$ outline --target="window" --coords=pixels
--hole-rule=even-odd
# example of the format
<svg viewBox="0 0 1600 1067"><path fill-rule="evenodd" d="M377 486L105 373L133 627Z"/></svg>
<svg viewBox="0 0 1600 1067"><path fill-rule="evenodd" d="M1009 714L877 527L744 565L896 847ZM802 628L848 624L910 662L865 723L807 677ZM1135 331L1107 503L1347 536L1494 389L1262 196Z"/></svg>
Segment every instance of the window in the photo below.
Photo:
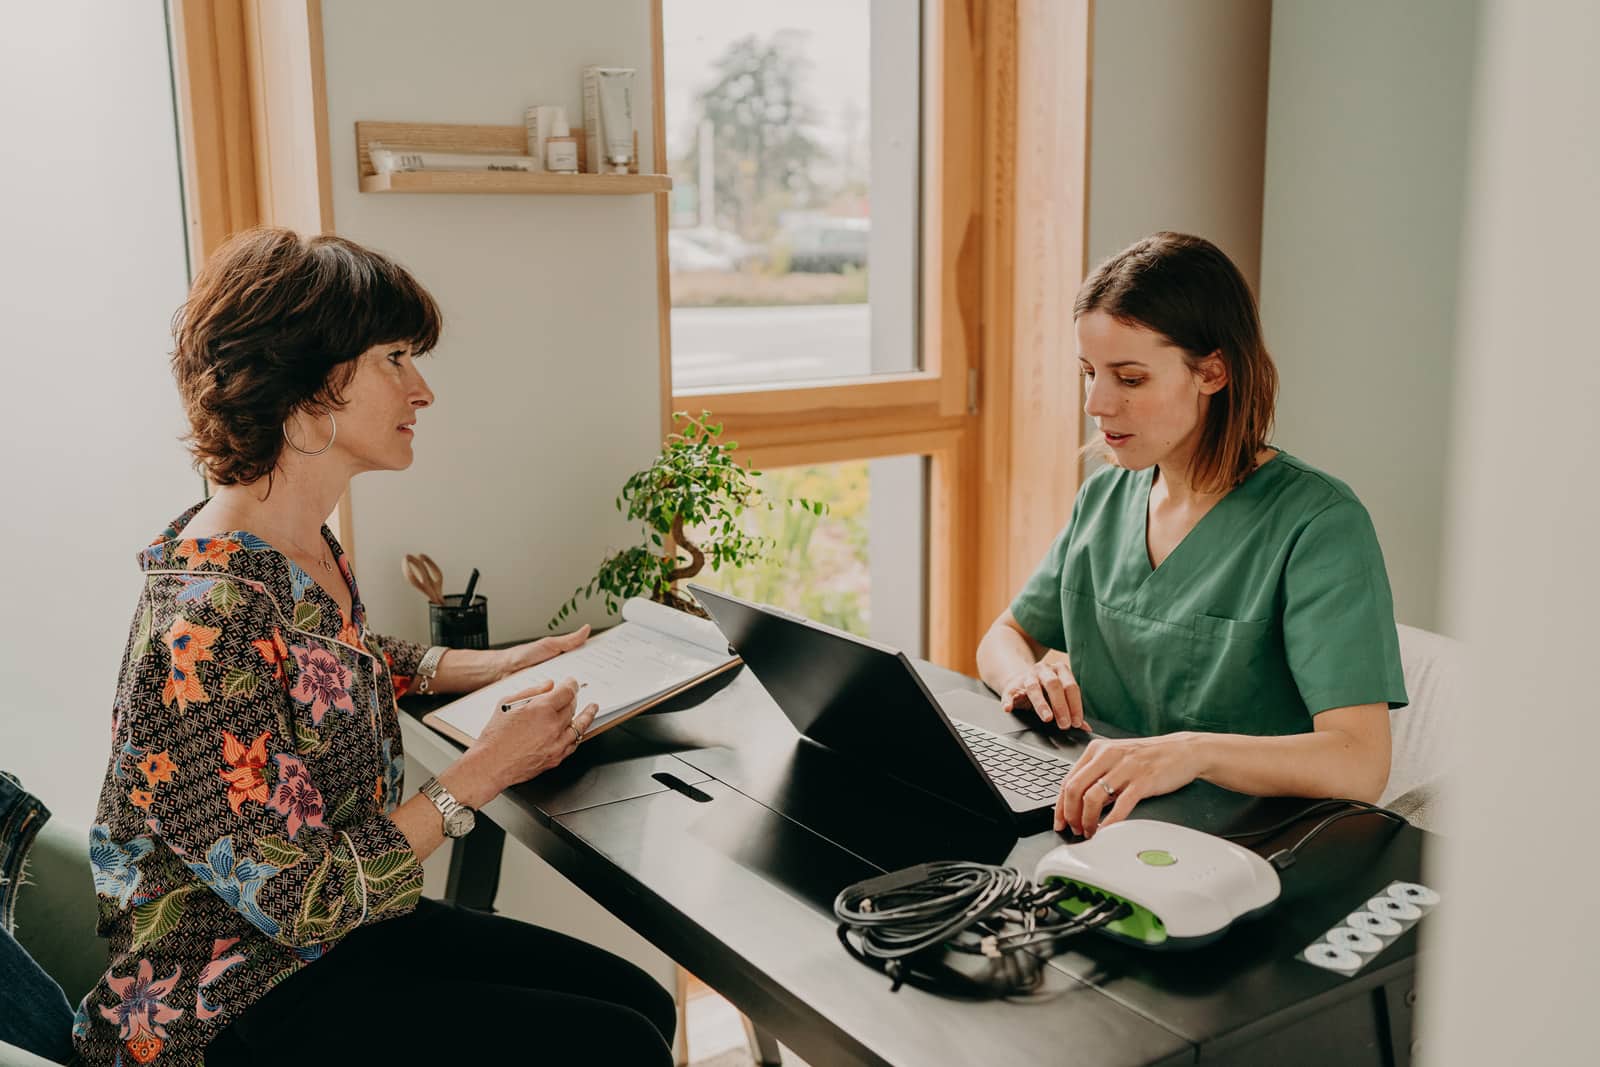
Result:
<svg viewBox="0 0 1600 1067"><path fill-rule="evenodd" d="M917 455L789 467L762 471L758 483L764 496L776 506L770 510L759 508L745 512L745 529L770 539L774 547L763 562L735 570L705 571L694 580L710 587L803 614L808 618L920 654L925 644L922 612L924 564L922 524L905 520L923 513L924 458ZM824 515L784 503L791 498L818 501L828 505Z"/></svg>
<svg viewBox="0 0 1600 1067"><path fill-rule="evenodd" d="M1050 303L1026 289L1029 319L1012 319L1022 281L1042 294L1071 291L1076 281L1056 284L1054 263L1072 275L1081 256L1081 233L1036 211L1024 232L1044 244L1065 233L1044 255L1013 240L1012 220L1022 211L1018 175L1040 173L1029 192L1070 224L1082 211L1081 156L1019 153L1019 129L1070 149L1086 120L1087 9L1081 5L991 3L986 0L823 0L788 6L773 0L653 0L663 60L657 69L655 165L674 174L675 189L657 197L663 384L672 393L662 412L710 410L746 460L765 471L869 461L869 623L876 637L949 666L971 670L981 630L1010 597L1011 529L1021 519L1031 530L1046 523L1058 530L1056 497L1070 499L1076 478L1057 469L1078 426L1051 390ZM779 98L759 115L783 121L832 153L798 184L764 185L718 135L719 115L705 128L706 89L724 86L717 62L743 54L782 68L776 46L804 59L792 79L814 95ZM889 561L913 568L926 595L889 590L877 569ZM882 637L885 606L915 600L916 624ZM1030 361L1013 370L1011 338L1017 325L1026 328ZM1033 417L1019 423L1007 417L1020 399ZM1022 58L1035 84L1024 108ZM1014 278L1013 267L1036 261L1045 267ZM882 460L904 465L900 473L876 474ZM1025 15L1039 39L1018 32ZM865 199L846 196L852 180Z"/></svg>
<svg viewBox="0 0 1600 1067"><path fill-rule="evenodd" d="M920 0L822 0L796 5L775 0L665 0L663 35L665 131L668 167L674 178L668 232L674 391L841 379L918 369L916 334L920 147Z"/></svg>

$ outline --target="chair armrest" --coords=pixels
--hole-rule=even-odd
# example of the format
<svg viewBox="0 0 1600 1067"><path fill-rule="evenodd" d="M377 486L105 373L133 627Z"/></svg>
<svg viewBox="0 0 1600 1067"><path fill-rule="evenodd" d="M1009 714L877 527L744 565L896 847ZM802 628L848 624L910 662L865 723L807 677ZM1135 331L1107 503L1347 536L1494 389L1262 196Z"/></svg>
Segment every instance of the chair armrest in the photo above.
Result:
<svg viewBox="0 0 1600 1067"><path fill-rule="evenodd" d="M96 931L98 908L88 856L88 833L82 828L50 821L41 830L28 857L27 883L18 890L15 937L46 972L58 982L70 1003L76 1005L102 975L107 967L107 951Z"/></svg>

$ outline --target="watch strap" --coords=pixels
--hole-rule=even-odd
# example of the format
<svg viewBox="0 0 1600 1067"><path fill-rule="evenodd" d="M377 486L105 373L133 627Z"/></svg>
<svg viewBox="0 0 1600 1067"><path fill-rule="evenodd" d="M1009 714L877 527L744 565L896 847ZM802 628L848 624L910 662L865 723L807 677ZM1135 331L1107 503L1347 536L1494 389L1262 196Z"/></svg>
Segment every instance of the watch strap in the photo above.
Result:
<svg viewBox="0 0 1600 1067"><path fill-rule="evenodd" d="M436 776L432 776L418 790L429 799L439 811L442 818L447 820L459 810L472 810L455 798Z"/></svg>

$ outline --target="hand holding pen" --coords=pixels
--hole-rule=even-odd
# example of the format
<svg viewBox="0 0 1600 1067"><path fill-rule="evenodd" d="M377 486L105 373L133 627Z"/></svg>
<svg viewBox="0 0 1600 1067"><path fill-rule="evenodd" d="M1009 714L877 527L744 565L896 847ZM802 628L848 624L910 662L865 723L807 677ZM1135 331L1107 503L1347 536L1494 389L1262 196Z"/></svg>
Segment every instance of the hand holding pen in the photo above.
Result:
<svg viewBox="0 0 1600 1067"><path fill-rule="evenodd" d="M574 751L597 714L599 705L590 704L578 710L577 696L580 686L576 679L567 678L557 684L547 680L530 688L507 695L501 702L506 711L492 716L468 755L487 764L500 789L525 781L558 764Z"/></svg>
<svg viewBox="0 0 1600 1067"><path fill-rule="evenodd" d="M531 696L527 696L501 703L498 710L502 713L511 711L524 706L536 699L538 694ZM576 684L579 690L587 686L586 682L580 682ZM540 683L547 685L552 683ZM568 681L573 680L569 678Z"/></svg>

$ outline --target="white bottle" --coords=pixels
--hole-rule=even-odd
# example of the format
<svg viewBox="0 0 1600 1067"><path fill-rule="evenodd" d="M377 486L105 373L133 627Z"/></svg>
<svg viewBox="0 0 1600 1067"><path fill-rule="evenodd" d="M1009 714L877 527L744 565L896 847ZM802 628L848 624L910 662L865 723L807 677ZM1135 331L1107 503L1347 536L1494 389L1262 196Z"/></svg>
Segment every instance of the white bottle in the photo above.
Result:
<svg viewBox="0 0 1600 1067"><path fill-rule="evenodd" d="M551 124L551 134L546 140L546 166L549 171L560 173L578 173L578 159L576 138L570 135L570 130L563 110Z"/></svg>

